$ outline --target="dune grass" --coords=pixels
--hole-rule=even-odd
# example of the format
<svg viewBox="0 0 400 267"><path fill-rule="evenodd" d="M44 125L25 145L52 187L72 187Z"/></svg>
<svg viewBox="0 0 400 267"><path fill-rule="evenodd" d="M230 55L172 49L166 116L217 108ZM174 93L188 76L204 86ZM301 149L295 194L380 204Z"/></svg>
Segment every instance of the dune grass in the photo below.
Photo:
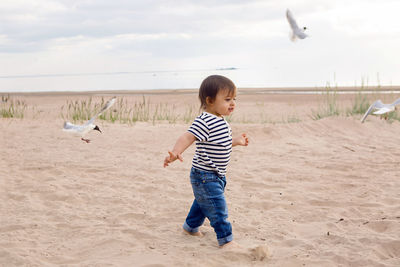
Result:
<svg viewBox="0 0 400 267"><path fill-rule="evenodd" d="M364 92L368 89L368 79L366 82L364 78L361 79L361 85L358 91L353 100L351 108L346 110L346 115L351 116L364 115L372 103L380 98L384 103L389 103L396 98L393 94L393 92L390 94L386 94L382 95L380 92L381 88L379 74L378 72L377 79L378 85L373 87L373 92L368 95ZM400 117L396 109L396 111L387 114L387 123L391 123L396 120L400 122ZM370 115L373 116L375 115Z"/></svg>
<svg viewBox="0 0 400 267"><path fill-rule="evenodd" d="M346 116L362 115L366 112L371 104L366 94L365 95L365 90L368 89L368 85L365 84L365 80L361 78L361 85L358 91L353 100L351 108L346 110ZM376 96L377 92L379 91L380 87L379 82L378 85L375 90L374 96ZM378 77L378 82L379 80L379 75Z"/></svg>
<svg viewBox="0 0 400 267"><path fill-rule="evenodd" d="M27 109L27 105L25 101L21 100L16 100L12 98L8 95L6 96L2 95L2 99L0 105L0 117L3 118L17 118L21 119L24 118L26 109Z"/></svg>
<svg viewBox="0 0 400 267"><path fill-rule="evenodd" d="M202 112L197 105L185 103L181 104L173 104L166 102L162 102L152 103L150 97L143 96L135 101L128 97L117 97L117 102L97 119L113 123L133 124L137 122L149 122L153 124L162 123L183 123L187 124L192 122L196 116ZM319 102L319 108L315 110L311 109L309 115L304 114L313 120L318 120L334 116L346 116L358 119L366 112L372 102L380 98L385 103L390 103L393 99L397 98L395 94L381 94L379 85L372 94L365 91L370 88L362 83L357 92L351 100L345 104L338 101L337 86L332 88L328 82ZM65 121L78 122L83 122L88 120L96 114L105 104L109 98L95 98L89 97L81 100L67 100L65 105L61 107L60 115ZM282 115L281 119L277 118L269 113L268 103L257 102L254 103L259 110L251 114L235 113L231 116L227 116L226 120L231 123L254 124L252 123L273 124L300 123L305 115L299 116L295 114L291 115ZM9 95L2 95L0 106L0 118L23 118L27 115L32 116L32 112L28 112L28 106L26 102L22 100L15 99ZM400 115L396 112L391 112L388 116L388 122L400 121ZM41 111L37 111L32 107L34 111L33 116L34 119L38 118Z"/></svg>
<svg viewBox="0 0 400 267"><path fill-rule="evenodd" d="M347 110L346 113L348 116L359 115L359 114L363 115L368 109L371 104L367 97L367 95L361 93L363 92L359 91L355 96L354 100L350 109Z"/></svg>
<svg viewBox="0 0 400 267"><path fill-rule="evenodd" d="M122 97L118 98L115 104L107 111L100 115L98 119L113 123L117 122L121 123L132 124L138 122L151 122L154 124L161 121L171 123L176 123L182 121L186 123L192 120L197 114L196 109L191 105L185 105L182 113L182 106L178 112L178 107L172 104L166 103L151 103L149 98L143 97L142 99L133 103L129 103L128 100ZM83 100L67 101L66 105L61 107L61 117L65 120L76 122L80 122L88 120L98 112L105 105L106 101L103 97L100 102L94 102L92 98L87 99L89 100Z"/></svg>
<svg viewBox="0 0 400 267"><path fill-rule="evenodd" d="M314 120L319 120L327 117L336 116L340 115L340 111L338 106L337 103L337 85L333 90L331 87L329 83L327 83L325 87L324 99L321 106L320 106L318 110L311 110L312 114L311 113L311 118Z"/></svg>

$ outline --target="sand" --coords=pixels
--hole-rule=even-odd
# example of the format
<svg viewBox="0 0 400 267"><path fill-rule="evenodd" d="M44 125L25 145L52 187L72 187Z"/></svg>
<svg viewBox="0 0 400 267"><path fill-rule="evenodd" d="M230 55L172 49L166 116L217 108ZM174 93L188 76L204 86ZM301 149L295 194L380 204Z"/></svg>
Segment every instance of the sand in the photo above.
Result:
<svg viewBox="0 0 400 267"><path fill-rule="evenodd" d="M194 149L193 145L184 154L184 162L176 162L166 168L162 167L164 156L190 124L182 122L138 122L132 125L97 121L103 133L93 132L87 136L93 141L87 145L77 137L61 131L63 121L59 112L68 99L88 99L88 94L29 94L13 96L24 101L28 104L27 115L22 119L0 119L0 266L400 266L400 179L399 122L389 123L371 115L363 125L359 120L361 116L337 116L314 120L309 116L323 104L319 95L261 94L254 92L243 92L239 95L235 120L231 124L234 134L247 133L251 139L248 147L235 147L227 175L226 197L235 240L242 248L218 249L215 233L207 221L201 229L205 235L201 238L185 235L181 228L193 198L188 176ZM170 92L148 94L152 102L174 103L178 106L198 102L195 93ZM339 105L349 106L351 95L338 98ZM132 101L142 98L140 94L126 94L125 98ZM103 94L106 98L114 93Z"/></svg>

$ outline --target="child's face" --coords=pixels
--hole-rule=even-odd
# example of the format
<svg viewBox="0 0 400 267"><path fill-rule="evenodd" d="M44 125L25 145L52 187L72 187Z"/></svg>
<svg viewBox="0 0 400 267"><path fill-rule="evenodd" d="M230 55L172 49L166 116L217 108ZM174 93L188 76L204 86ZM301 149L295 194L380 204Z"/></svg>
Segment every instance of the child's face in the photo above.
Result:
<svg viewBox="0 0 400 267"><path fill-rule="evenodd" d="M215 99L212 103L208 103L207 106L206 111L215 115L220 116L227 116L231 114L234 110L236 103L236 89L233 94L228 92L230 91L226 89L224 90L220 90L217 94Z"/></svg>

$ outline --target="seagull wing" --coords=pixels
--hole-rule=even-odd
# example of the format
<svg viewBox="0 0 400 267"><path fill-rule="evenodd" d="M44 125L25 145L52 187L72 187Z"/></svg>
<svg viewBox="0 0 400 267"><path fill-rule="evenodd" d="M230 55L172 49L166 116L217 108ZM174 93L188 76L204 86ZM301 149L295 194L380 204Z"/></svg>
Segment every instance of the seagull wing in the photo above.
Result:
<svg viewBox="0 0 400 267"><path fill-rule="evenodd" d="M116 97L114 97L108 101L107 102L103 108L94 116L84 125L87 125L93 123L96 118L111 107L115 102L116 101Z"/></svg>
<svg viewBox="0 0 400 267"><path fill-rule="evenodd" d="M383 107L378 110L374 112L373 113L373 114L380 115L393 111L394 111L394 107L392 106L390 107Z"/></svg>
<svg viewBox="0 0 400 267"><path fill-rule="evenodd" d="M293 15L289 9L287 9L286 14L286 16L290 26L293 31L293 32L300 31L300 30L293 16Z"/></svg>
<svg viewBox="0 0 400 267"><path fill-rule="evenodd" d="M400 104L400 98L399 98L393 102L392 105L395 106L399 104Z"/></svg>
<svg viewBox="0 0 400 267"><path fill-rule="evenodd" d="M63 130L65 131L74 132L78 133L82 131L82 126L73 124L69 122L64 122Z"/></svg>
<svg viewBox="0 0 400 267"><path fill-rule="evenodd" d="M368 115L370 114L372 110L378 108L382 108L383 106L383 102L382 104L381 100L378 100L376 101L370 105L370 106L362 118L361 121L363 123Z"/></svg>

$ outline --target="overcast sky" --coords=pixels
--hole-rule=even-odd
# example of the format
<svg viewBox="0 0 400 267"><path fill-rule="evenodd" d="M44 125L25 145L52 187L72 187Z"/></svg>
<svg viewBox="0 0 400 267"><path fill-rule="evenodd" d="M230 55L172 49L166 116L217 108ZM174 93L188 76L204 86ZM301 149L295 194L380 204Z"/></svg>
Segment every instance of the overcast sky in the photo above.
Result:
<svg viewBox="0 0 400 267"><path fill-rule="evenodd" d="M400 0L275 0L200 0L177 1L169 0L0 0L0 91L140 89L177 88L198 88L200 81L208 75L219 72L231 78L240 87L324 86L327 82L341 86L360 84L362 80L370 85L400 85L400 21L398 17L400 9ZM290 29L285 16L287 7L291 10L299 26L306 26L309 38L295 42L289 40ZM220 72L215 69L235 66L239 70Z"/></svg>

